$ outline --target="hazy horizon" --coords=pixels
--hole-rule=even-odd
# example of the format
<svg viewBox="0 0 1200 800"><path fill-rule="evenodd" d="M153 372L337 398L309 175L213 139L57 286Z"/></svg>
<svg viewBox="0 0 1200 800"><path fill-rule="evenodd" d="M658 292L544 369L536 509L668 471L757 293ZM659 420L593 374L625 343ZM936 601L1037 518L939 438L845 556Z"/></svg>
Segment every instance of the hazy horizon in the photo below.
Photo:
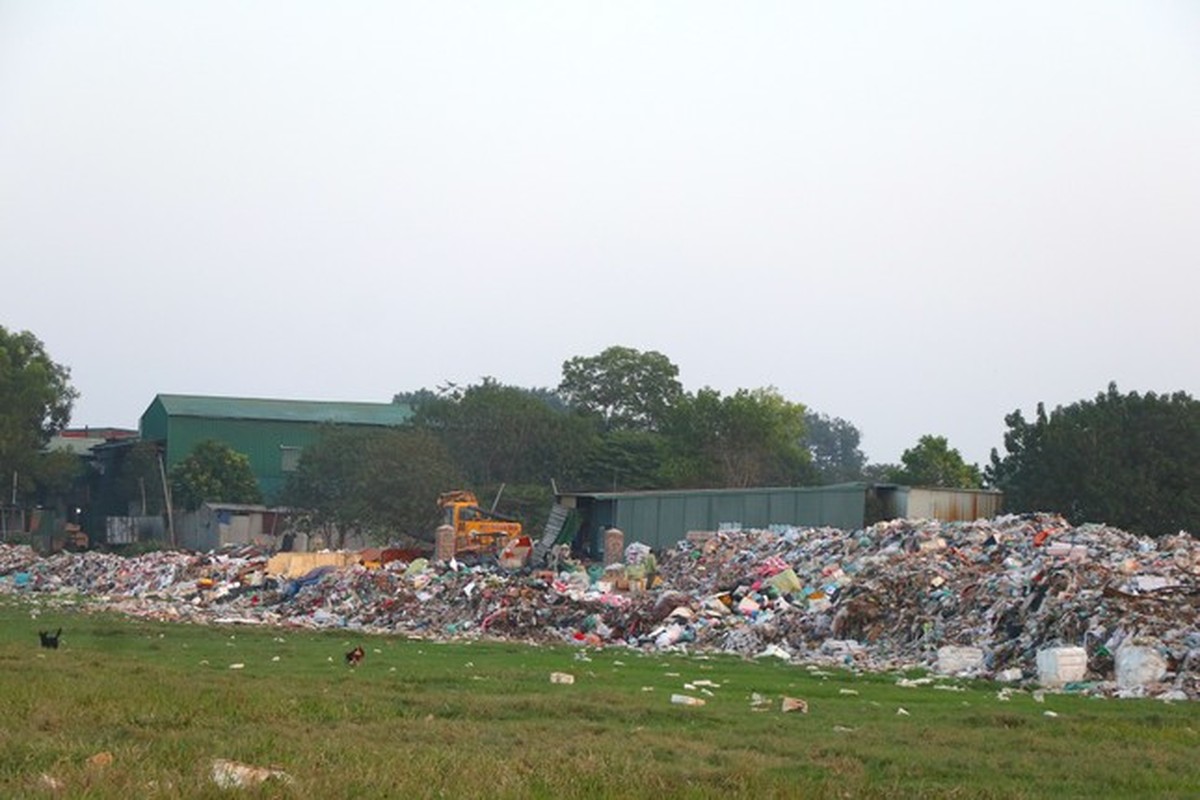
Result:
<svg viewBox="0 0 1200 800"><path fill-rule="evenodd" d="M618 344L666 354L687 390L775 387L788 399L856 425L871 462L893 462L924 433L942 434L973 463L1002 445L1005 413L1090 399L1115 380L1122 391L1200 393L1195 354L1200 221L1200 7L1188 2L949 3L436 3L68 3L0 0L0 262L4 270L5 328L34 332L81 392L71 425L132 427L157 393L390 402L394 393L490 377L522 387L556 387L564 360Z"/></svg>

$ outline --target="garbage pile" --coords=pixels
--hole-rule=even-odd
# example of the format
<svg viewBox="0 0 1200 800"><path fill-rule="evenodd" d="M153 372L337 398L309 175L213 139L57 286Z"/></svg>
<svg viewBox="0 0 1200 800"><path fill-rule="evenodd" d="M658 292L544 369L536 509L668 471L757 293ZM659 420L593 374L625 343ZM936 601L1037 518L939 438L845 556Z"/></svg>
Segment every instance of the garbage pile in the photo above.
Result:
<svg viewBox="0 0 1200 800"><path fill-rule="evenodd" d="M894 520L856 531L780 526L767 530L725 530L695 536L656 556L636 542L627 549L627 563L606 569L567 561L557 570L516 571L423 559L320 567L296 578L268 575L266 554L250 549L204 554L162 552L131 558L89 552L40 558L28 548L0 546L0 591L86 595L104 607L161 619L345 628L436 637L497 637L535 642L571 641L589 645L622 645L644 649L721 651L878 670L924 667L945 673L1040 683L1062 689L1110 695L1200 699L1200 543L1185 533L1153 541L1102 525L1071 526L1058 515L1011 515L968 523Z"/></svg>

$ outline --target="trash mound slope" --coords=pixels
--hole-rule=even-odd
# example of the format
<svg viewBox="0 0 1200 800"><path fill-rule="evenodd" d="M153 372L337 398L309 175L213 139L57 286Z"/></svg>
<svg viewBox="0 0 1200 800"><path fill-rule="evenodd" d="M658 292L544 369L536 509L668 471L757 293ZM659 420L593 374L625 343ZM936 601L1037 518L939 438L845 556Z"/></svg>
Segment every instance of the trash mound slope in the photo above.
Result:
<svg viewBox="0 0 1200 800"><path fill-rule="evenodd" d="M681 542L650 563L641 544L627 547L627 564L607 569L570 562L558 571L509 571L452 562L396 561L375 568L323 566L295 579L270 576L266 554L248 548L205 554L158 552L130 558L93 552L40 557L26 546L0 545L0 591L82 595L105 608L162 619L346 628L437 637L489 636L537 642L565 641L660 650L694 649L838 664L871 670L919 667L1019 682L1039 678L1039 653L1062 653L1053 648L1083 648L1087 669L1064 688L1104 695L1200 698L1200 544L1186 533L1151 541L1105 525L1072 526L1056 515L1031 513L965 523L894 520L856 531L778 526L769 530L727 530ZM648 588L633 592L616 590L634 575L648 577Z"/></svg>

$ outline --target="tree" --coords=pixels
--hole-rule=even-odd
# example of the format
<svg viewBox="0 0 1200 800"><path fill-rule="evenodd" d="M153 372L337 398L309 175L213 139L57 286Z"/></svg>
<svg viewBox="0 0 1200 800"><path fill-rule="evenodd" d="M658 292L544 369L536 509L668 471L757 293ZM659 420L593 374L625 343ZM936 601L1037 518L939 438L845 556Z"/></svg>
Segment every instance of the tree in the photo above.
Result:
<svg viewBox="0 0 1200 800"><path fill-rule="evenodd" d="M107 501L106 513L118 516L130 514L164 514L166 509L160 472L158 444L148 441L138 441L126 450L119 451L120 455L104 493Z"/></svg>
<svg viewBox="0 0 1200 800"><path fill-rule="evenodd" d="M47 353L42 342L30 332L13 333L0 325L0 478L6 487L16 472L21 493L27 496L37 489L35 477L39 455L54 434L62 430L69 422L72 406L79 393L69 383L70 372L68 368L53 361Z"/></svg>
<svg viewBox="0 0 1200 800"><path fill-rule="evenodd" d="M925 435L920 438L915 446L904 451L901 457L902 467L892 473L890 477L895 482L918 486L958 488L981 488L982 476L977 465L966 463L957 449L950 448L946 436Z"/></svg>
<svg viewBox="0 0 1200 800"><path fill-rule="evenodd" d="M394 404L407 405L416 410L423 404L437 401L441 395L437 391L426 388L422 388L417 390L401 392L394 394L392 401Z"/></svg>
<svg viewBox="0 0 1200 800"><path fill-rule="evenodd" d="M863 467L862 474L862 479L867 482L876 483L889 483L894 480L894 476L901 473L903 468L900 465L892 463L868 463Z"/></svg>
<svg viewBox="0 0 1200 800"><path fill-rule="evenodd" d="M85 502L87 476L83 460L76 454L67 449L60 449L39 453L32 466L32 475L36 487L35 494L38 505L48 508L55 508L61 511L67 511L69 507L79 506Z"/></svg>
<svg viewBox="0 0 1200 800"><path fill-rule="evenodd" d="M484 378L482 382L455 393L420 405L414 418L414 425L432 432L441 439L469 482L479 489L505 484L531 483L548 484L553 477L562 480L573 478L593 445L594 433L587 421L565 411L555 409L547 401L530 390L503 385L491 378Z"/></svg>
<svg viewBox="0 0 1200 800"><path fill-rule="evenodd" d="M595 489L610 491L649 489L658 488L663 482L663 466L666 456L666 443L664 437L657 432L634 430L611 430L600 435L587 460L587 470L583 479L585 484Z"/></svg>
<svg viewBox="0 0 1200 800"><path fill-rule="evenodd" d="M290 478L282 496L285 503L309 511L317 524L336 526L340 533L362 532L381 544L401 533L431 541L441 513L436 504L438 494L461 485L461 477L444 445L431 432L407 427L380 431L330 426L322 431L320 438L302 452L297 471Z"/></svg>
<svg viewBox="0 0 1200 800"><path fill-rule="evenodd" d="M812 479L809 453L801 444L804 433L804 406L786 400L772 387L750 390L742 389L726 397L708 387L683 398L669 416L666 432L668 449L671 454L665 471L675 485L694 487L744 487L760 485L799 485Z"/></svg>
<svg viewBox="0 0 1200 800"><path fill-rule="evenodd" d="M186 458L174 466L170 473L173 504L188 510L195 510L205 502L256 504L262 502L262 496L247 456L236 451L226 444L213 440L206 440L197 444Z"/></svg>
<svg viewBox="0 0 1200 800"><path fill-rule="evenodd" d="M564 362L559 392L573 408L600 418L605 429L657 430L662 424L668 410L683 397L683 390L678 378L678 368L664 355L655 351L641 352L629 347L611 346L595 357L576 357Z"/></svg>
<svg viewBox="0 0 1200 800"><path fill-rule="evenodd" d="M806 412L804 416L805 430L803 443L810 454L817 479L824 484L863 480L867 459L860 448L861 434L857 428L846 420L812 412Z"/></svg>
<svg viewBox="0 0 1200 800"><path fill-rule="evenodd" d="M1041 403L1031 423L1017 410L1006 416L1005 457L993 450L987 473L989 482L1005 492L1005 507L1015 511L1057 511L1074 523L1104 522L1135 532L1157 535L1171 534L1181 530L1200 531L1200 497L1194 488L1200 485L1200 403L1182 391L1169 395L1122 393L1113 382L1092 401L1080 401L1047 414Z"/></svg>

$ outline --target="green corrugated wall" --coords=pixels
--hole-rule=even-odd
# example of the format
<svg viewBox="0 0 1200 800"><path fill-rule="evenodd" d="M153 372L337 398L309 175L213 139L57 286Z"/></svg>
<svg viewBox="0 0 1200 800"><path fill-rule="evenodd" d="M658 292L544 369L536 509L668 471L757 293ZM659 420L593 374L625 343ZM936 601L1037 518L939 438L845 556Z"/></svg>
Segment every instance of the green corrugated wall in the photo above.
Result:
<svg viewBox="0 0 1200 800"><path fill-rule="evenodd" d="M631 494L627 495L605 495L600 505L613 503L615 525L625 532L625 542L642 542L654 548L671 547L691 530L716 530L723 523L739 523L745 527L765 528L773 524L785 524L802 526L829 526L849 530L863 528L867 487L862 484L823 487L786 488Z"/></svg>
<svg viewBox="0 0 1200 800"><path fill-rule="evenodd" d="M198 443L209 439L219 441L246 455L267 503L275 503L289 476L283 470L284 448L304 448L316 441L325 423L319 417L344 420L342 424L383 430L380 421L395 417L398 423L412 411L382 404L329 403L327 412L321 403L310 401L301 402L166 395L177 410L172 414L160 394L143 413L140 423L140 435L143 440L166 443L165 461L168 469L186 458ZM212 416L179 413L180 403L207 404L216 408ZM280 419L256 417L238 418L235 414L248 409L255 414L279 413ZM388 413L380 414L379 407Z"/></svg>
<svg viewBox="0 0 1200 800"><path fill-rule="evenodd" d="M175 417L168 421L166 464L169 469L187 457L198 443L211 439L222 442L248 457L266 502L274 503L288 478L282 469L283 447L305 447L317 440L322 426L312 423L257 420L213 419L186 417Z"/></svg>

